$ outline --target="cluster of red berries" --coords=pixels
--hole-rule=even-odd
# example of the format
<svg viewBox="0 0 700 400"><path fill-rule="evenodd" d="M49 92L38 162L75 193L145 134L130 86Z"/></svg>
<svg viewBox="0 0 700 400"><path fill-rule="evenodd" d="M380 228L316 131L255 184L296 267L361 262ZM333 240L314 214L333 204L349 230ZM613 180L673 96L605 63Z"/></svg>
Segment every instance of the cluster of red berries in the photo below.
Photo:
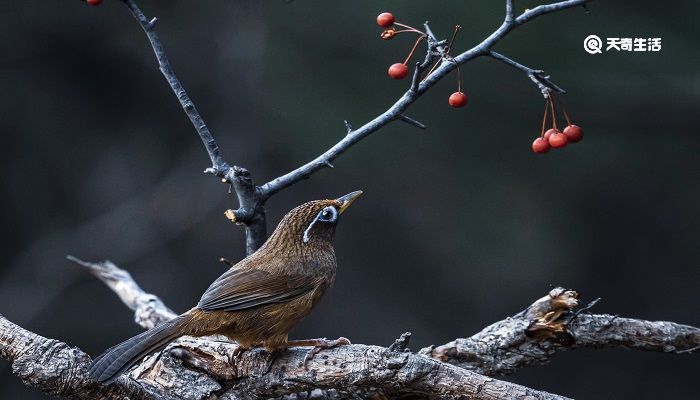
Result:
<svg viewBox="0 0 700 400"><path fill-rule="evenodd" d="M555 99L553 91L547 98L543 119L540 137L536 138L532 144L532 150L536 153L544 153L548 152L550 148L563 148L569 143L576 143L583 139L583 129L577 125L572 124L566 111L562 105L561 109L568 125L561 131L557 129ZM551 109L551 115L552 127L545 131L545 129L548 113Z"/></svg>
<svg viewBox="0 0 700 400"><path fill-rule="evenodd" d="M98 6L103 3L104 0L82 0L84 1L88 2L86 3L92 6Z"/></svg>
<svg viewBox="0 0 700 400"><path fill-rule="evenodd" d="M427 37L426 33L407 25L396 22L394 15L388 12L383 12L376 17L377 24L385 30L381 33L380 37L385 40L390 40L397 34L408 32L417 33L419 36L404 62L392 64L388 70L389 77L399 80L406 78L409 73L408 63L411 59L420 43ZM467 104L468 98L466 94L461 91L461 80L459 67L458 65L457 70L458 90L451 94L448 99L449 105L455 108L463 107ZM449 55L449 51L452 47L457 33L462 27L457 26L447 48L446 54L437 61L426 75L426 78Z"/></svg>

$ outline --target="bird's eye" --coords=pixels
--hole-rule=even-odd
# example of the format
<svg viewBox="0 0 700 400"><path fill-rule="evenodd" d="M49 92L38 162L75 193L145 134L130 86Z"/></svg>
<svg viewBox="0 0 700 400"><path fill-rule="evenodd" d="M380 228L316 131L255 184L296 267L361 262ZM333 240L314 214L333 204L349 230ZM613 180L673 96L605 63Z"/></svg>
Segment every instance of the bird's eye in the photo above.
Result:
<svg viewBox="0 0 700 400"><path fill-rule="evenodd" d="M320 214L319 216L319 220L331 222L335 220L337 215L336 211L331 207L326 207L328 208L323 209Z"/></svg>

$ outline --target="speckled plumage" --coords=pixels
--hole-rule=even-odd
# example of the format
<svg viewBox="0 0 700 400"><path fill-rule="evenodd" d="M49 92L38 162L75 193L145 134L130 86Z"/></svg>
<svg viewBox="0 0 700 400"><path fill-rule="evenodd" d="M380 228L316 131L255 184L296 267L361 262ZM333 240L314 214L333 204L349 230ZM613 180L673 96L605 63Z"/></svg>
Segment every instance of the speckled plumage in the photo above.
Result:
<svg viewBox="0 0 700 400"><path fill-rule="evenodd" d="M178 317L111 348L93 362L90 369L90 377L99 381L109 381L139 361L148 354L158 350L177 337L185 335L204 336L215 334L225 335L245 348L262 345L269 351L287 348L288 333L302 318L309 314L335 280L336 260L332 242L338 217L362 192L354 192L338 199L312 201L296 207L286 215L266 242L259 250L237 263L210 285L196 307Z"/></svg>

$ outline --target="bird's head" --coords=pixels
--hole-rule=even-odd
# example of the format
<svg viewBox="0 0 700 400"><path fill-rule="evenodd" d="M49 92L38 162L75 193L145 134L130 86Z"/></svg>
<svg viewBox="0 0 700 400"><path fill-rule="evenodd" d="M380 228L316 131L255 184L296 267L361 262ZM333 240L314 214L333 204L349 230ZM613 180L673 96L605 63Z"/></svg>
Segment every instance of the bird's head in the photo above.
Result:
<svg viewBox="0 0 700 400"><path fill-rule="evenodd" d="M363 191L356 191L335 199L317 200L308 202L297 207L288 212L280 222L268 241L272 244L279 241L304 247L309 245L328 244L332 243L336 225L340 217L354 201L362 195Z"/></svg>

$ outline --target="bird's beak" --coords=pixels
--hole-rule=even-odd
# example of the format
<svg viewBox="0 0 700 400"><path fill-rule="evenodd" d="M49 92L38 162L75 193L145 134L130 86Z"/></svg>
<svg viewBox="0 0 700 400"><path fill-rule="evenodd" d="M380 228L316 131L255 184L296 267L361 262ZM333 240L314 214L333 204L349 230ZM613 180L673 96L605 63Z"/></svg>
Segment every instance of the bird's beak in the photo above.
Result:
<svg viewBox="0 0 700 400"><path fill-rule="evenodd" d="M356 199L360 197L363 193L361 190L358 190L345 195L335 200L339 201L341 203L339 209L339 213L342 214Z"/></svg>

